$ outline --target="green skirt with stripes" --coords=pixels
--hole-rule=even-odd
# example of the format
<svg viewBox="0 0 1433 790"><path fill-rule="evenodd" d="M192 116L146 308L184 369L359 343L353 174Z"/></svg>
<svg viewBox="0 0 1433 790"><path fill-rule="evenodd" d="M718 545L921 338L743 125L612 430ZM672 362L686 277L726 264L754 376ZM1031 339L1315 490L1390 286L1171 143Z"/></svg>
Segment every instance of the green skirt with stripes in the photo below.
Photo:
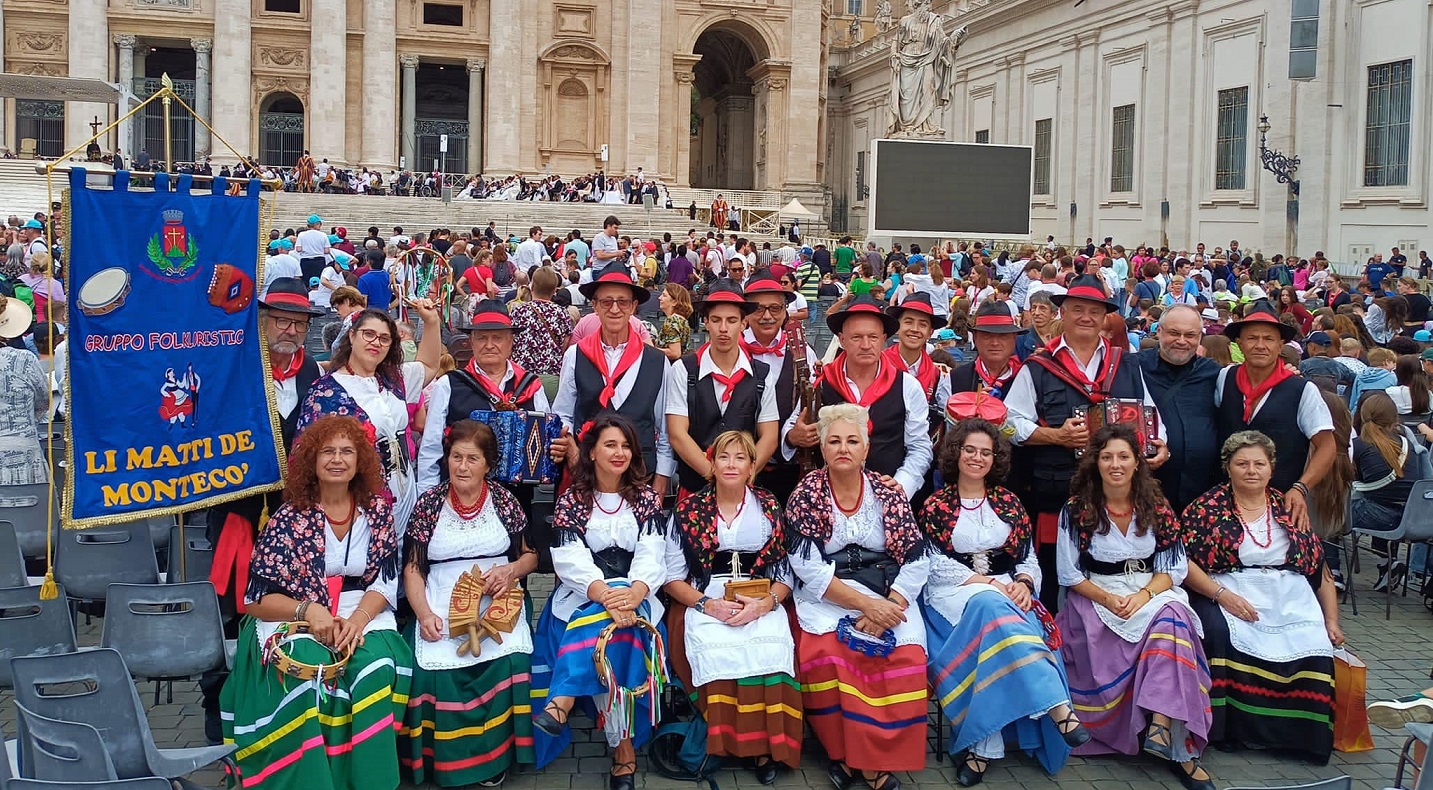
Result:
<svg viewBox="0 0 1433 790"><path fill-rule="evenodd" d="M234 756L241 772L240 786L268 790L395 790L399 784L398 735L410 693L414 663L413 651L397 631L379 630L368 633L347 664L346 671L333 688L280 675L272 666L263 666L256 634L256 621L246 617L240 636L233 670L220 695L225 742L237 746ZM327 650L312 640L295 640L284 649L294 660L315 664L332 658Z"/></svg>

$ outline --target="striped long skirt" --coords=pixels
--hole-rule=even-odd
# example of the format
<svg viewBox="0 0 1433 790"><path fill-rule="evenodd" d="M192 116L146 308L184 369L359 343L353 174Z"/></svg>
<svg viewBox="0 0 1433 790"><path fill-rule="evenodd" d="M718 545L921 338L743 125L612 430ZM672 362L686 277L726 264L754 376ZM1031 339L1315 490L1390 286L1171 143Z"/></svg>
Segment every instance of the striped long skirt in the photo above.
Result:
<svg viewBox="0 0 1433 790"><path fill-rule="evenodd" d="M532 765L534 758L530 692L531 659L527 654L516 653L461 669L431 670L415 667L413 687L400 737L401 760L405 781L421 786L429 778L440 787L459 787L490 780L519 763Z"/></svg>
<svg viewBox="0 0 1433 790"><path fill-rule="evenodd" d="M1318 656L1283 662L1268 661L1240 652L1230 642L1227 622L1219 605L1202 596L1192 596L1191 602L1205 627L1204 645L1212 679L1210 695L1213 715L1210 741L1231 746L1295 751L1318 765L1327 764L1333 748L1334 658Z"/></svg>
<svg viewBox="0 0 1433 790"><path fill-rule="evenodd" d="M1181 762L1201 753L1207 743L1211 720L1209 696L1210 676L1191 611L1180 605L1166 604L1156 613L1140 642L1130 643L1108 629L1101 621L1091 600L1077 594L1068 594L1056 621L1064 638L1062 652L1074 710L1093 738L1072 752L1077 755L1139 754L1151 714L1166 714L1174 724L1174 752Z"/></svg>
<svg viewBox="0 0 1433 790"><path fill-rule="evenodd" d="M242 787L270 790L393 790L399 785L398 732L408 700L414 662L412 650L397 631L377 630L367 633L334 688L279 675L274 668L262 666L254 619L247 618L239 636L234 668L220 695L225 742L238 746L234 756L240 770ZM331 653L313 640L295 640L284 649L293 660L314 664L331 660Z"/></svg>
<svg viewBox="0 0 1433 790"><path fill-rule="evenodd" d="M1061 770L1071 751L1046 712L1070 699L1061 657L1046 645L1043 628L1033 613L1022 612L1006 595L994 589L973 595L966 604L959 623L952 626L936 608L923 604L922 611L928 630L930 649L929 677L951 729L949 750L953 756L1000 732L1007 742L1037 756L1048 774Z"/></svg>
<svg viewBox="0 0 1433 790"><path fill-rule="evenodd" d="M696 707L707 723L707 753L713 755L750 758L767 756L794 769L799 767L804 733L801 689L794 678L784 673L732 680L713 681L696 688L692 694ZM675 605L668 611L666 619L670 640L670 662L677 677L686 689L691 690L692 672L683 649L686 607Z"/></svg>
<svg viewBox="0 0 1433 790"><path fill-rule="evenodd" d="M848 648L832 633L819 636L797 631L797 664L806 718L830 759L846 764L852 770L885 771L920 771L925 764L928 699L925 651L918 645L903 645L884 658L871 657Z"/></svg>

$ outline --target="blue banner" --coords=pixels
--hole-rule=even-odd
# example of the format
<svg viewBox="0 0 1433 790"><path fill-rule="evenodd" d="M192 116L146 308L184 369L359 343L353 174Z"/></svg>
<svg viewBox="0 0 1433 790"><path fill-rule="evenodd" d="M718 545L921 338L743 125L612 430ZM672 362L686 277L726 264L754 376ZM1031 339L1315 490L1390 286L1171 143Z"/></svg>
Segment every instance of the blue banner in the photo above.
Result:
<svg viewBox="0 0 1433 790"><path fill-rule="evenodd" d="M156 174L154 192L129 191L127 171L116 175L114 189L88 189L84 169L72 169L68 196L66 289L69 295L68 476L63 506L64 526L76 528L197 509L282 484L279 432L258 325L257 278L259 235L258 181L250 182L244 196L227 196L225 179L215 179L212 194L189 194L190 177L181 175L173 192L168 175Z"/></svg>

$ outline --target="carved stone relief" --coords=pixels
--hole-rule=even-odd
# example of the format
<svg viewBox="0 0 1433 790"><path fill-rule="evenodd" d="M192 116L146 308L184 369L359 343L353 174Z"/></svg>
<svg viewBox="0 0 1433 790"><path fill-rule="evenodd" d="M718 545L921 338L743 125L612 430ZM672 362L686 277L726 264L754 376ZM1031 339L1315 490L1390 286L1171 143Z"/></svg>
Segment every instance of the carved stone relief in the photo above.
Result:
<svg viewBox="0 0 1433 790"><path fill-rule="evenodd" d="M277 47L259 47L257 61L260 66L290 68L300 71L308 71L308 54L306 50L297 48Z"/></svg>

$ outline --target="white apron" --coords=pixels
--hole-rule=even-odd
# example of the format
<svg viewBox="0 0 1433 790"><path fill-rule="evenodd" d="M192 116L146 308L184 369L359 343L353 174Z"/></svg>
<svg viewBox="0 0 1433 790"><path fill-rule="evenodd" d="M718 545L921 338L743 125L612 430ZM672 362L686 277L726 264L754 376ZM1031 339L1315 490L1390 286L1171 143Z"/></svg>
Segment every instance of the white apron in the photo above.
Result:
<svg viewBox="0 0 1433 790"><path fill-rule="evenodd" d="M1285 662L1316 656L1332 656L1333 647L1328 637L1322 610L1315 593L1305 577L1293 571L1249 567L1234 572L1211 575L1214 581L1248 601L1258 614L1258 621L1247 622L1220 608L1227 623L1232 645L1245 654L1271 662ZM1285 529L1277 525L1268 533L1267 548L1258 546L1251 536L1267 529L1267 512L1265 517L1248 525L1239 550L1240 562L1247 566L1277 566L1285 563L1290 544Z"/></svg>

